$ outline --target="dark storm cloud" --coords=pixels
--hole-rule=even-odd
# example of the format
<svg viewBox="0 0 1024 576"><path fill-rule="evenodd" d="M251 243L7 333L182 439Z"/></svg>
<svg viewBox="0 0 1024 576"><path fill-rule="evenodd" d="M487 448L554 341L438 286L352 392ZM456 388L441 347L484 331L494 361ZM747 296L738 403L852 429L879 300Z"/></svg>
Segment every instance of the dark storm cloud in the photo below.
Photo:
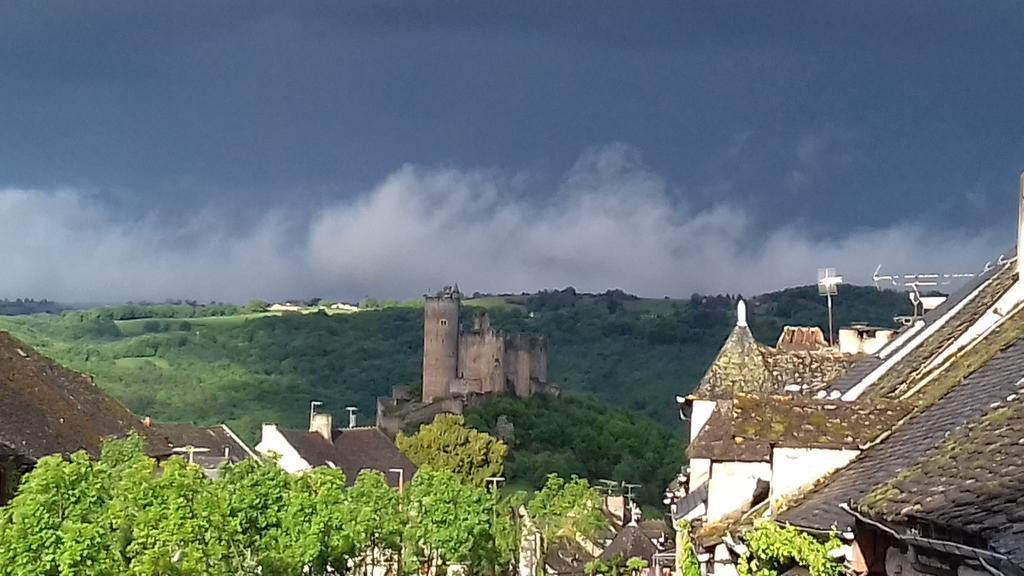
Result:
<svg viewBox="0 0 1024 576"><path fill-rule="evenodd" d="M804 280L807 270L826 263L869 272L884 256L910 268L969 266L1010 241L1015 199L1013 184L1024 154L1024 136L1016 109L1024 94L1021 6L1014 3L746 3L408 2L339 3L8 3L0 6L0 141L1 239L17 249L16 272L0 277L0 296L44 295L82 299L181 296L228 298L316 293L412 294L452 279L488 289L527 289L568 284L595 289L615 285L655 294L766 289ZM625 168L582 186L577 178L589 161L618 155ZM25 221L47 227L25 245Z"/></svg>

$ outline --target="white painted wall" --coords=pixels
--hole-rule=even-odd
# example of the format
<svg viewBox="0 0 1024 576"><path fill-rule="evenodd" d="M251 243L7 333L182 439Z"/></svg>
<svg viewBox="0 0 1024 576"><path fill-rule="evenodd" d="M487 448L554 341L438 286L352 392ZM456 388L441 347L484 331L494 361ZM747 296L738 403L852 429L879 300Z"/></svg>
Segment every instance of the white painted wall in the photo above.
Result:
<svg viewBox="0 0 1024 576"><path fill-rule="evenodd" d="M866 332L853 328L842 328L839 332L839 346L841 354L874 354L880 350L891 341L894 335L894 331L886 329L882 329L871 332Z"/></svg>
<svg viewBox="0 0 1024 576"><path fill-rule="evenodd" d="M784 448L776 447L772 453L771 486L770 497L772 501L792 494L846 465L859 454L859 450L844 450L801 448Z"/></svg>
<svg viewBox="0 0 1024 576"><path fill-rule="evenodd" d="M689 466L689 491L693 491L709 480L711 469L711 460L703 458L690 459Z"/></svg>
<svg viewBox="0 0 1024 576"><path fill-rule="evenodd" d="M287 473L294 473L312 468L300 455L279 431L276 424L263 424L261 431L261 440L255 447L256 451L262 455L276 454L279 458L278 463Z"/></svg>
<svg viewBox="0 0 1024 576"><path fill-rule="evenodd" d="M693 408L691 417L690 436L691 441L695 440L711 416L716 406L716 402L712 400L693 400Z"/></svg>
<svg viewBox="0 0 1024 576"><path fill-rule="evenodd" d="M755 489L758 479L770 481L772 476L771 463L767 462L714 462L711 467L711 478L709 486L707 522L713 522L749 503L751 497Z"/></svg>

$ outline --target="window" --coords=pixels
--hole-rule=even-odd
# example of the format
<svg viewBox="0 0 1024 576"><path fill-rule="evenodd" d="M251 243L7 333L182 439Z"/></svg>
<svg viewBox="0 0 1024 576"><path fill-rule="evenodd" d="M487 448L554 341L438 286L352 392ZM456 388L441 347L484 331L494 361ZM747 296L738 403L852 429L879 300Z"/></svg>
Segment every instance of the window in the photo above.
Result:
<svg viewBox="0 0 1024 576"><path fill-rule="evenodd" d="M440 319L439 324L440 322L440 326L445 327L449 326L448 325L448 320L446 319Z"/></svg>

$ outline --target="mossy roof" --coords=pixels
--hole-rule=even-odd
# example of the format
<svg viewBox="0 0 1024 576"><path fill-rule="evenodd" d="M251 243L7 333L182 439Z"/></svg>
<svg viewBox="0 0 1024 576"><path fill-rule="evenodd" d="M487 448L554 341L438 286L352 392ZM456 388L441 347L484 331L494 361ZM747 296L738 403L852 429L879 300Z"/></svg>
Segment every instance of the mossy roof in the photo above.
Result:
<svg viewBox="0 0 1024 576"><path fill-rule="evenodd" d="M919 379L925 375L925 368L929 363L958 338L1004 295L1016 281L1015 266L1007 265L991 273L991 278L982 283L980 292L954 314L936 331L894 365L866 391L866 397L872 398L891 397L899 397L912 388ZM969 296L972 292L962 294L961 300ZM957 303L950 302L951 307Z"/></svg>
<svg viewBox="0 0 1024 576"><path fill-rule="evenodd" d="M961 354L960 358L912 398L911 415L884 440L866 451L849 465L834 474L778 516L782 520L806 528L827 529L835 523L842 530L852 529L853 518L839 508L840 504L858 501L876 486L886 483L920 462L930 450L943 442L951 433L977 422L1010 396L1019 392L1024 376L1024 314L1017 312L986 338Z"/></svg>
<svg viewBox="0 0 1024 576"><path fill-rule="evenodd" d="M965 426L945 441L930 450L913 466L904 470L894 478L876 487L856 504L859 511L887 522L902 524L924 536L952 539L962 543L987 546L1024 567L1024 390L1009 395L979 421Z"/></svg>
<svg viewBox="0 0 1024 576"><path fill-rule="evenodd" d="M862 357L842 354L833 348L793 349L770 348L757 342L747 326L736 325L694 392L694 397L702 399L731 399L736 393L759 394L782 394L787 386L798 385L801 392L813 392L825 388ZM791 331L796 330L792 327L786 327Z"/></svg>
<svg viewBox="0 0 1024 576"><path fill-rule="evenodd" d="M147 439L147 452L153 455L162 455L167 452L167 441L143 428L140 421L115 399L96 386L88 376L61 366L5 332L0 332L0 446L5 447L3 451L29 461L35 461L47 455L66 454L84 450L94 457L99 455L104 438L123 437L134 431Z"/></svg>
<svg viewBox="0 0 1024 576"><path fill-rule="evenodd" d="M710 419L690 447L690 457L695 458L708 458L719 461L769 461L772 447L835 449L858 449L892 429L899 420L908 413L909 407L902 403L887 401L863 402L844 402L795 396L753 395L740 393L731 401L719 401Z"/></svg>

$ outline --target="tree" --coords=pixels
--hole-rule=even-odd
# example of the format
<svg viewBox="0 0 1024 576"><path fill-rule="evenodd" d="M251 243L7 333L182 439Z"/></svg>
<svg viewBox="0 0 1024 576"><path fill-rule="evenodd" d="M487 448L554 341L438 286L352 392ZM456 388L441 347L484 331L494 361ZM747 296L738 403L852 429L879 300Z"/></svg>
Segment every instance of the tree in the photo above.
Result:
<svg viewBox="0 0 1024 576"><path fill-rule="evenodd" d="M444 573L447 566L466 563L476 564L486 560L488 546L492 540L490 530L493 514L493 501L484 488L465 484L451 471L425 468L419 470L409 488L407 503L408 524L405 531L406 551L406 560L418 564L417 568L436 568L438 573Z"/></svg>
<svg viewBox="0 0 1024 576"><path fill-rule="evenodd" d="M808 569L812 576L838 576L842 571L842 565L832 560L829 555L830 551L840 548L841 543L833 531L824 542L791 526L783 527L772 521L760 521L744 536L747 546L747 552L738 560L737 571L742 576L778 576L795 564Z"/></svg>
<svg viewBox="0 0 1024 576"><path fill-rule="evenodd" d="M491 435L466 427L464 419L461 415L441 414L430 424L421 426L418 432L411 436L399 435L395 442L399 450L415 464L450 471L463 481L476 486L482 486L488 477L501 476L504 460L508 450L507 445Z"/></svg>
<svg viewBox="0 0 1024 576"><path fill-rule="evenodd" d="M527 505L528 514L541 535L542 557L546 555L549 548L553 543L562 538L591 537L600 529L606 525L601 509L600 497L589 485L586 481L575 476L567 481L555 475L549 475L546 483L542 490L533 497Z"/></svg>
<svg viewBox="0 0 1024 576"><path fill-rule="evenodd" d="M356 549L367 558L363 563L364 571L370 575L372 567L382 561L396 561L402 547L402 533L405 523L402 513L400 495L389 487L383 475L378 472L364 471L359 474L354 485L349 491L349 498L352 503L352 515L348 522Z"/></svg>
<svg viewBox="0 0 1024 576"><path fill-rule="evenodd" d="M281 547L286 552L281 558L293 574L306 573L318 576L332 573L332 570L343 570L356 552L356 542L348 524L352 511L352 505L346 490L346 478L340 470L317 467L296 478L289 494L289 501L282 518Z"/></svg>

